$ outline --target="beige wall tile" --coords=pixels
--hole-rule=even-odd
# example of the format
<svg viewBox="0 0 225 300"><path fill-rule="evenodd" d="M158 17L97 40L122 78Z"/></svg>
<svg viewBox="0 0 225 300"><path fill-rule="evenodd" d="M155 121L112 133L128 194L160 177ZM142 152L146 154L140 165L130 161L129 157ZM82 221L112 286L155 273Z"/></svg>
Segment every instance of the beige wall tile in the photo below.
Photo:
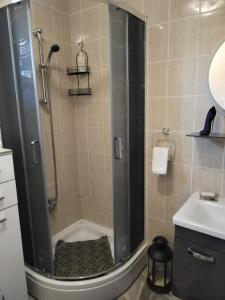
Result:
<svg viewBox="0 0 225 300"><path fill-rule="evenodd" d="M177 130L190 132L193 131L194 120L193 117L193 112L195 108L195 97L193 96L186 96L182 97L170 97L168 98L167 107L167 121L168 127L172 130Z"/></svg>
<svg viewBox="0 0 225 300"><path fill-rule="evenodd" d="M192 185L192 191L194 192L207 191L211 191L220 194L221 192L222 174L222 170L210 169L203 168L195 167L193 168Z"/></svg>
<svg viewBox="0 0 225 300"><path fill-rule="evenodd" d="M69 1L55 0L50 0L52 1L51 5L56 9L61 11L67 14L69 13Z"/></svg>
<svg viewBox="0 0 225 300"><path fill-rule="evenodd" d="M186 59L170 61L169 64L168 86L168 95L171 96L190 95L194 95L195 93L195 88L196 68L197 62L196 58L186 58Z"/></svg>
<svg viewBox="0 0 225 300"><path fill-rule="evenodd" d="M70 39L71 43L73 43L77 45L82 39L83 34L82 30L81 19L81 13L79 12L75 14L74 14L69 17L70 25ZM76 52L75 50L72 58L75 65L76 54L77 50Z"/></svg>
<svg viewBox="0 0 225 300"><path fill-rule="evenodd" d="M167 195L165 201L165 218L166 222L170 223L171 222L174 215L185 202L187 199L186 197L174 194L169 194L171 195Z"/></svg>
<svg viewBox="0 0 225 300"><path fill-rule="evenodd" d="M101 96L103 100L108 99L110 99L111 92L110 85L110 74L109 70L103 70L100 72L101 78L100 76L101 84L101 89L100 87L101 92Z"/></svg>
<svg viewBox="0 0 225 300"><path fill-rule="evenodd" d="M200 10L200 0L171 0L170 3L170 19L178 19L199 14Z"/></svg>
<svg viewBox="0 0 225 300"><path fill-rule="evenodd" d="M105 153L104 144L104 132L103 128L88 128L88 149L90 153L99 153L103 154Z"/></svg>
<svg viewBox="0 0 225 300"><path fill-rule="evenodd" d="M208 139L202 138L204 139L195 139L194 144L194 148L193 152L194 158L193 162L194 166L195 166L218 169L222 169L222 165L221 163L223 160L224 145L224 141L216 141L218 140L213 141L213 142Z"/></svg>
<svg viewBox="0 0 225 300"><path fill-rule="evenodd" d="M83 29L85 40L90 40L98 38L100 35L100 29L99 14L99 10L97 6L96 6L89 9L83 11L82 14ZM83 2L82 0L82 4L83 6Z"/></svg>
<svg viewBox="0 0 225 300"><path fill-rule="evenodd" d="M98 178L94 177L91 179L92 197L92 198L95 203L95 204L102 205L102 207L106 200L106 183L104 178ZM96 208L95 206L95 210L98 210Z"/></svg>
<svg viewBox="0 0 225 300"><path fill-rule="evenodd" d="M109 22L108 5L104 3L99 5L100 22L100 33L101 37L105 37L109 35Z"/></svg>
<svg viewBox="0 0 225 300"><path fill-rule="evenodd" d="M110 50L109 48L110 44L109 37L105 37L103 38L102 38L100 42L101 44L101 50L100 67L102 69L107 69L107 70L109 69L110 61Z"/></svg>
<svg viewBox="0 0 225 300"><path fill-rule="evenodd" d="M165 223L163 221L149 217L147 219L146 236L146 240L148 243L152 243L152 241L156 236L160 235L164 236L165 234Z"/></svg>
<svg viewBox="0 0 225 300"><path fill-rule="evenodd" d="M61 137L62 149L63 153L75 153L77 149L76 144L77 140L76 139L76 129L74 128L68 128L64 129L61 129Z"/></svg>
<svg viewBox="0 0 225 300"><path fill-rule="evenodd" d="M69 12L70 14L75 13L78 11L80 11L81 7L81 1L79 0L69 0Z"/></svg>
<svg viewBox="0 0 225 300"><path fill-rule="evenodd" d="M154 131L152 130L146 130L145 133L145 159L149 161L153 160L152 159L152 151L154 144Z"/></svg>
<svg viewBox="0 0 225 300"><path fill-rule="evenodd" d="M168 66L167 62L162 62L158 63L153 63L148 65L148 76L149 74L148 83L148 97L156 97L167 96L167 66Z"/></svg>
<svg viewBox="0 0 225 300"><path fill-rule="evenodd" d="M202 14L200 20L200 30L199 51L200 55L212 55L223 41L225 40L225 10L221 9L210 13Z"/></svg>
<svg viewBox="0 0 225 300"><path fill-rule="evenodd" d="M166 184L167 182L167 191L168 195L173 194L181 195L186 197L190 195L191 189L191 166L179 165L173 164L169 164L168 174Z"/></svg>
<svg viewBox="0 0 225 300"><path fill-rule="evenodd" d="M165 235L169 243L169 245L173 250L174 246L174 242L175 230L175 225L171 222L165 222Z"/></svg>
<svg viewBox="0 0 225 300"><path fill-rule="evenodd" d="M169 53L169 59L188 57L196 56L197 54L197 43L198 39L199 23L199 18L197 17L192 17L194 18L190 18L176 21L170 23L170 30ZM184 1L180 0L178 1L182 2Z"/></svg>
<svg viewBox="0 0 225 300"><path fill-rule="evenodd" d="M33 28L37 27L41 27L43 31L43 39L52 39L53 37L53 11L49 6L46 10L46 6L45 6L38 2L34 1L32 1L32 22Z"/></svg>
<svg viewBox="0 0 225 300"><path fill-rule="evenodd" d="M89 174L89 157L88 152L78 152L78 159L77 157L78 163L78 170L79 174L81 174L85 176L88 176Z"/></svg>
<svg viewBox="0 0 225 300"><path fill-rule="evenodd" d="M148 19L149 20L147 20L149 24L156 24L168 21L169 7L169 0L156 0L158 1L152 0L144 0L144 12L146 16L147 14Z"/></svg>
<svg viewBox="0 0 225 300"><path fill-rule="evenodd" d="M88 102L90 101L87 99L83 99L85 98L80 99L78 96L76 100L75 98L75 126L84 127L86 127L87 123L87 111L86 113Z"/></svg>
<svg viewBox="0 0 225 300"><path fill-rule="evenodd" d="M163 221L164 219L164 212L165 200L165 196L160 193L157 191L155 191L147 190L146 201L147 205L146 209L147 209L146 213L148 217L151 217L159 219Z"/></svg>
<svg viewBox="0 0 225 300"><path fill-rule="evenodd" d="M90 8L94 6L97 6L97 2L96 1L88 0L81 0L81 9L84 10Z"/></svg>
<svg viewBox="0 0 225 300"><path fill-rule="evenodd" d="M86 106L87 120L87 126L90 127L103 127L103 102L101 101L89 101Z"/></svg>
<svg viewBox="0 0 225 300"><path fill-rule="evenodd" d="M92 178L104 178L105 167L104 164L104 156L103 154L89 153L90 172Z"/></svg>
<svg viewBox="0 0 225 300"><path fill-rule="evenodd" d="M82 200L82 206L84 201L84 204L91 196L91 182L89 177L81 174L79 174L79 193ZM84 213L82 209L82 214Z"/></svg>
<svg viewBox="0 0 225 300"><path fill-rule="evenodd" d="M191 138L186 137L185 132L181 131L177 132L171 132L172 136L173 136L172 151L173 155L172 162L178 164L187 165L191 165L192 163L192 148L193 142Z"/></svg>
<svg viewBox="0 0 225 300"><path fill-rule="evenodd" d="M165 127L166 123L166 98L152 98L148 100L147 99L149 108L148 111L149 117L147 127L155 130L160 130ZM159 117L160 114L160 119Z"/></svg>
<svg viewBox="0 0 225 300"><path fill-rule="evenodd" d="M111 155L112 153L112 135L111 128L109 127L104 127L104 142L105 154Z"/></svg>
<svg viewBox="0 0 225 300"><path fill-rule="evenodd" d="M153 26L148 29L148 42L149 58L149 62L152 62L166 60L168 57L168 27L167 23L162 25L157 25Z"/></svg>
<svg viewBox="0 0 225 300"><path fill-rule="evenodd" d="M64 43L69 43L70 41L70 25L68 15L65 14L55 10L53 11L54 23L54 37L56 41L60 41Z"/></svg>
<svg viewBox="0 0 225 300"><path fill-rule="evenodd" d="M88 58L89 64L90 65L92 70L99 70L100 68L100 61L101 63L100 54L101 44L99 40L96 40L92 41L87 41L85 44L85 50L88 54Z"/></svg>
<svg viewBox="0 0 225 300"><path fill-rule="evenodd" d="M202 95L209 95L210 93L208 80L210 64L211 64L212 58L211 56L199 56L198 60L198 64L197 83L197 89L196 93Z"/></svg>
<svg viewBox="0 0 225 300"><path fill-rule="evenodd" d="M88 133L87 128L82 127L78 127L77 130L77 146L78 152L88 152L88 145L87 141L88 141L87 135Z"/></svg>

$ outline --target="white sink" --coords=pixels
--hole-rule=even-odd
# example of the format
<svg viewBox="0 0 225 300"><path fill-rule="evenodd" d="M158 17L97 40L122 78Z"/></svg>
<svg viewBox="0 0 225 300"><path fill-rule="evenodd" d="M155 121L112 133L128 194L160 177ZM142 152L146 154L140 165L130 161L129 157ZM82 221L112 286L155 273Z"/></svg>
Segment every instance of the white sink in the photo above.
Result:
<svg viewBox="0 0 225 300"><path fill-rule="evenodd" d="M225 240L225 198L218 197L218 201L216 202L204 200L200 200L199 193L194 193L177 212L173 217L173 223L176 225L196 231L215 237Z"/></svg>

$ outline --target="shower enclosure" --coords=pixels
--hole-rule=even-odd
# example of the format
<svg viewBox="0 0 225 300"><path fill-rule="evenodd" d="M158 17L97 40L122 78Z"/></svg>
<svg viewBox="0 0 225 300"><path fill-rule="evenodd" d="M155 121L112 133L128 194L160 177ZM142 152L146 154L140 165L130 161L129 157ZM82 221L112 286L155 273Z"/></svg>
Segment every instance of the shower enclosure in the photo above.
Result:
<svg viewBox="0 0 225 300"><path fill-rule="evenodd" d="M128 276L126 266L132 268L133 274L117 291L111 290L112 295L119 293L138 275L145 263L143 256L145 247L144 240L144 73L145 55L144 51L145 33L145 22L121 8L108 4L95 2L87 7L82 3L69 7L69 1L44 4L38 1L23 1L0 9L0 113L2 138L4 147L13 149L19 208L24 254L28 276L28 285L34 296L40 297L55 284L65 292L67 288L74 291L83 280L93 288L92 278L100 278L104 281L119 277L119 272L125 272L120 276ZM114 263L113 267L102 272L85 276L57 277L54 268L54 253L57 242L61 239L72 242L96 239L102 236L108 236ZM93 92L92 96L72 97L68 95L68 89L76 84L74 78L67 74L67 68L74 66L79 41L83 39L84 47L89 56L90 68L90 82ZM56 295L48 294L49 299L58 299ZM45 291L36 287L45 285ZM72 299L68 294L64 299Z"/></svg>

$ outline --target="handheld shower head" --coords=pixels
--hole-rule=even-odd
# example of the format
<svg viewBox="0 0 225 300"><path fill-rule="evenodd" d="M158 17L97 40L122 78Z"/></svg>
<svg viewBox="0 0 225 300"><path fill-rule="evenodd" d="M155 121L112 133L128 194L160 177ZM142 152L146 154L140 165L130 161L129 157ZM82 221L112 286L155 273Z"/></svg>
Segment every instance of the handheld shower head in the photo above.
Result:
<svg viewBox="0 0 225 300"><path fill-rule="evenodd" d="M51 50L50 51L54 52L58 52L60 49L59 45L55 44L51 46Z"/></svg>
<svg viewBox="0 0 225 300"><path fill-rule="evenodd" d="M48 67L49 66L52 54L58 52L60 49L59 45L55 44L53 44L50 49L47 59L46 66Z"/></svg>

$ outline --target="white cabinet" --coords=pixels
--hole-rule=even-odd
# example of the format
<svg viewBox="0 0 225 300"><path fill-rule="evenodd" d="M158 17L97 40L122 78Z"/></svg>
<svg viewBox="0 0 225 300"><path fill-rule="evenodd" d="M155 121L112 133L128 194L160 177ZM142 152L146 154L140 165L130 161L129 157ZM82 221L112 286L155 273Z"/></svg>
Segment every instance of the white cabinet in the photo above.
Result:
<svg viewBox="0 0 225 300"><path fill-rule="evenodd" d="M6 149L6 156L2 149L0 152L0 203L0 300L28 300L25 275L20 228L17 201L16 189L14 177L14 173L12 155ZM7 167L12 169L7 171Z"/></svg>

